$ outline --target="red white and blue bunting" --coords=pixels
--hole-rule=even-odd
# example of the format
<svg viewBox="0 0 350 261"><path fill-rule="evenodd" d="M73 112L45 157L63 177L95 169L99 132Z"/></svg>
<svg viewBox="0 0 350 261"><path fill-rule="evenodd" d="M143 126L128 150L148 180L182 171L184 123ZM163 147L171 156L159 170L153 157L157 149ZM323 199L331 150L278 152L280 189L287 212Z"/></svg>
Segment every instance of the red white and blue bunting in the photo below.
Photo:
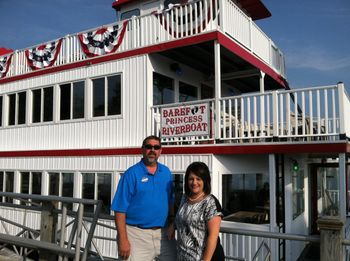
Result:
<svg viewBox="0 0 350 261"><path fill-rule="evenodd" d="M178 38L198 33L205 29L207 25L212 18L213 14L215 19L216 14L212 12L210 6L214 7L215 3L215 0L204 0L200 1L186 0L167 0L164 5L167 8L160 13L154 12L160 23L173 37ZM185 4L189 4L187 8L183 8ZM182 7L182 12L178 11L178 9Z"/></svg>
<svg viewBox="0 0 350 261"><path fill-rule="evenodd" d="M13 55L11 52L11 54L0 57L0 78L4 78L6 75L8 71L9 67L10 63L11 65L11 60Z"/></svg>
<svg viewBox="0 0 350 261"><path fill-rule="evenodd" d="M98 29L97 30L79 34L79 39L83 50L87 57L92 57L112 53L116 51L122 42L124 37L127 25L127 21L125 21L121 24L116 25Z"/></svg>
<svg viewBox="0 0 350 261"><path fill-rule="evenodd" d="M26 56L28 64L33 70L45 68L52 66L56 60L58 55L59 54L62 42L62 38L57 41L42 45L39 46L25 51Z"/></svg>

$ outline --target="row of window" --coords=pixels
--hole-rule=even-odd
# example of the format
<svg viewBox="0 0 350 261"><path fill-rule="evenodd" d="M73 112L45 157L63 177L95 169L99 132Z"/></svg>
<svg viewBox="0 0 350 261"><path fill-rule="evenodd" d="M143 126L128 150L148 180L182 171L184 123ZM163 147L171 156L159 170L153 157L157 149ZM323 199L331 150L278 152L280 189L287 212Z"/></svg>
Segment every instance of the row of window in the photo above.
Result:
<svg viewBox="0 0 350 261"><path fill-rule="evenodd" d="M179 81L175 89L175 80L167 76L154 72L153 75L153 104L155 105L168 104L178 102L186 102L193 101L201 99L209 99L214 97L214 89L206 85L202 84L200 88L181 81Z"/></svg>
<svg viewBox="0 0 350 261"><path fill-rule="evenodd" d="M88 199L102 200L103 204L102 211L103 214L112 215L110 207L116 185L111 183L115 178L114 174L109 172L61 172L57 171L53 172L46 172L30 171L16 172L19 179L19 187L15 189L14 184L15 171L0 171L0 191L40 195L41 194L68 197L76 197ZM267 174L237 174L233 175L222 175L222 203L224 220L229 221L252 223L269 223L269 187ZM174 185L176 208L178 207L184 190L184 178L183 174L174 174ZM255 214L251 217L243 217L238 215L239 212L250 212ZM92 212L94 206L87 205L84 212ZM48 182L47 191L42 192L43 182ZM12 203L12 199L4 197L0 201ZM75 184L76 180L81 180L81 184ZM69 205L67 209L72 209L73 205Z"/></svg>
<svg viewBox="0 0 350 261"><path fill-rule="evenodd" d="M82 185L74 184L74 177L75 173L71 172L48 172L47 175L48 189L47 194L42 191L43 185L43 172L29 171L18 172L20 181L20 186L15 190L14 183L15 172L11 171L0 171L0 191L39 195L46 195L68 197L75 197L78 195L74 195L74 188L81 188L81 193L80 198L98 200L102 200L103 204L101 213L109 215L111 214L110 205L111 207L112 187L112 173L88 173L80 172L75 175L81 175ZM94 205L86 205L84 208L85 212L94 212ZM0 202L6 202L11 203L14 201L10 198L5 197L0 200ZM68 209L72 209L72 204L68 204ZM21 204L25 204L25 202L21 202Z"/></svg>
<svg viewBox="0 0 350 261"><path fill-rule="evenodd" d="M8 126L40 123L44 122L61 121L86 118L119 115L121 114L121 75L119 74L88 80L73 82L13 93L0 96L0 126ZM87 96L90 92L92 97L91 113L87 113L90 111ZM55 108L58 107L58 112L55 116ZM91 82L91 89L89 84L85 84Z"/></svg>

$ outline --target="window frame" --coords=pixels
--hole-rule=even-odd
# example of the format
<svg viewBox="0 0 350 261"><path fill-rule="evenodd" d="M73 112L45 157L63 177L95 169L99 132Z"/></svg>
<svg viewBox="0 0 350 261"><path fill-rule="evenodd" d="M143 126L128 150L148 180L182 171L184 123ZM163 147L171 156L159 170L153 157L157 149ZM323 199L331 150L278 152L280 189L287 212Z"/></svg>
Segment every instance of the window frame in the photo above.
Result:
<svg viewBox="0 0 350 261"><path fill-rule="evenodd" d="M9 93L6 94L8 99L7 108L7 116L8 114L7 121L7 125L8 127L19 126L25 125L27 122L27 112L28 102L27 91L17 91L19 92ZM24 122L19 123L20 116L21 112L23 111ZM23 108L21 105L21 97L24 97L24 112ZM11 98L14 97L14 101L12 102L15 104L11 104ZM13 118L13 123L12 120L12 116ZM24 94L24 96L20 95ZM2 103L3 105L3 100ZM2 109L3 111L3 106Z"/></svg>
<svg viewBox="0 0 350 261"><path fill-rule="evenodd" d="M82 120L86 118L86 80L76 80L78 81L74 81L65 83L59 83L58 86L59 98L57 102L59 107L58 110L58 121L65 122L72 120ZM82 83L83 85L83 107L83 113L82 111L83 116L81 117L75 117L74 114L76 106L74 102L76 97L75 92L74 93L75 88L79 88L79 86L74 84L80 84ZM69 118L62 119L62 86L64 86L65 85L69 85L69 100L70 98L69 105Z"/></svg>
<svg viewBox="0 0 350 261"><path fill-rule="evenodd" d="M91 118L94 119L108 118L115 117L121 117L123 114L123 74L121 73L115 73L117 74L112 74L96 77L90 79L91 81L91 105ZM116 77L114 76L119 77L120 85L119 87L120 91L120 96L119 105L120 113L114 114L109 115L109 97L110 99L109 92L109 83L108 78L112 77ZM94 83L95 80L99 80L101 79L105 80L104 81L104 87L103 91L104 91L103 95L104 111L103 115L99 115L95 116L95 107Z"/></svg>
<svg viewBox="0 0 350 261"><path fill-rule="evenodd" d="M38 124L53 123L54 121L54 113L56 109L55 102L55 85L50 85L52 86L47 86L33 89L29 90L31 91L31 106L30 110L31 114L31 124L35 124L34 125ZM52 98L51 105L52 103L51 114L51 120L45 120L46 115L45 112L45 101L47 96L45 96L45 90L51 89L49 88L52 88ZM38 121L34 121L35 116L34 115L36 109L34 108L35 104L38 104L34 101L35 97L34 92L39 91L40 89L40 112L37 114L40 114L40 120Z"/></svg>
<svg viewBox="0 0 350 261"><path fill-rule="evenodd" d="M94 200L99 200L99 176L104 175L109 175L110 181L110 185L109 189L110 195L109 201L110 199L109 206L109 213L103 213L103 211L101 208L101 214L104 215L111 215L112 213L111 207L114 195L112 189L113 176L113 172L107 172L109 171L103 172L96 172L82 171L80 172L81 176L81 181L82 185L81 194L81 198L84 198L84 175L93 175L93 185L94 189L93 194L93 198L88 198ZM96 209L96 204L94 207L94 212ZM90 213L92 212L86 211L86 213Z"/></svg>

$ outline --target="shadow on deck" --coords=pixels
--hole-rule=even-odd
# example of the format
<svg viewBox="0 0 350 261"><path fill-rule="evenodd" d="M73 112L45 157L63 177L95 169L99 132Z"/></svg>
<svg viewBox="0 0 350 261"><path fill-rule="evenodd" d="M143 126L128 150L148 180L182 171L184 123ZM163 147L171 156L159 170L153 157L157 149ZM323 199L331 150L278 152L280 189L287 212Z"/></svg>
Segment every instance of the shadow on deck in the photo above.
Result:
<svg viewBox="0 0 350 261"><path fill-rule="evenodd" d="M320 244L318 243L310 243L308 244L307 244L303 251L297 260L298 261L319 261L320 259Z"/></svg>

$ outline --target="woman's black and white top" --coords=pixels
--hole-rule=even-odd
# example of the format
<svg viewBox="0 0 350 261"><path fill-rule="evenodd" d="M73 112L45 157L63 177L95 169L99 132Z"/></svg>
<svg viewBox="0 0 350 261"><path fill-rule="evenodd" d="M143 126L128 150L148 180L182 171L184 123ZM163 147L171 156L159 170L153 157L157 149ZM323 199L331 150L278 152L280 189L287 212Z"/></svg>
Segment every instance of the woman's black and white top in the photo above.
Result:
<svg viewBox="0 0 350 261"><path fill-rule="evenodd" d="M207 222L212 218L216 216L222 216L221 206L216 197L210 194L200 201L195 203L193 203L188 200L186 195L183 195L181 201L180 206L175 219L177 231L177 261L190 261L201 260L205 250L208 231Z"/></svg>

